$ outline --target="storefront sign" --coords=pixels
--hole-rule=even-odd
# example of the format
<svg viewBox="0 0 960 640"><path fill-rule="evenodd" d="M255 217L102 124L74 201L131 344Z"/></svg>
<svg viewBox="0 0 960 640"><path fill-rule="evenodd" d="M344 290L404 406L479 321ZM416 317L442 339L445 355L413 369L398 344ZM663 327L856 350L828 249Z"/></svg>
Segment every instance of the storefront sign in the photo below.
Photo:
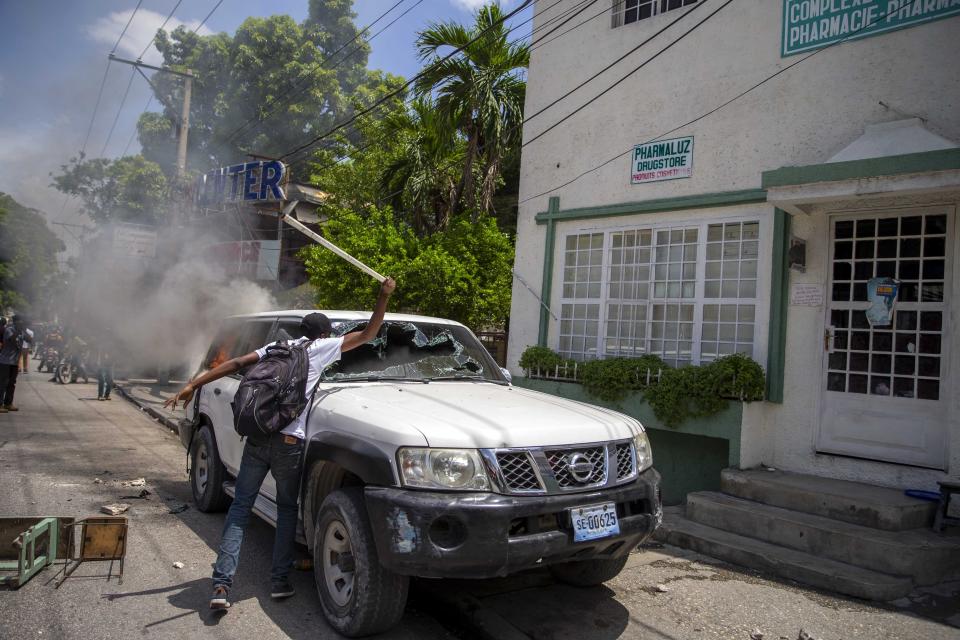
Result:
<svg viewBox="0 0 960 640"><path fill-rule="evenodd" d="M196 192L196 203L201 206L206 206L238 201L260 201L283 200L284 196L281 186L286 174L286 166L278 161L254 161L221 168L207 173L198 180Z"/></svg>
<svg viewBox="0 0 960 640"><path fill-rule="evenodd" d="M822 306L824 297L824 289L822 285L813 283L794 283L791 289L791 295L790 304L794 306Z"/></svg>
<svg viewBox="0 0 960 640"><path fill-rule="evenodd" d="M120 222L122 223L115 223L113 243L115 250L122 255L139 258L156 258L157 230L151 226Z"/></svg>
<svg viewBox="0 0 960 640"><path fill-rule="evenodd" d="M784 0L782 43L781 55L786 56L822 47L838 41L865 37L912 26L955 15L960 15L960 0Z"/></svg>
<svg viewBox="0 0 960 640"><path fill-rule="evenodd" d="M632 157L631 184L637 184L682 178L688 178L692 176L693 159L693 137L680 138L647 143L635 146Z"/></svg>

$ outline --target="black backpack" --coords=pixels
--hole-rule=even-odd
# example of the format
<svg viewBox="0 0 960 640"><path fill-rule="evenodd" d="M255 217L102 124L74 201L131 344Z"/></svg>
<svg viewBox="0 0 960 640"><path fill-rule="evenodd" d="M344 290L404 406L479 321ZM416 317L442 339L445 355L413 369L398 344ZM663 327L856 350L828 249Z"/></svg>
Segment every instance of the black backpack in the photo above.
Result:
<svg viewBox="0 0 960 640"><path fill-rule="evenodd" d="M235 429L239 435L246 437L268 436L289 426L304 410L308 402L306 386L309 360L306 348L309 342L300 344L280 343L268 346L264 357L250 367L240 384L232 402Z"/></svg>

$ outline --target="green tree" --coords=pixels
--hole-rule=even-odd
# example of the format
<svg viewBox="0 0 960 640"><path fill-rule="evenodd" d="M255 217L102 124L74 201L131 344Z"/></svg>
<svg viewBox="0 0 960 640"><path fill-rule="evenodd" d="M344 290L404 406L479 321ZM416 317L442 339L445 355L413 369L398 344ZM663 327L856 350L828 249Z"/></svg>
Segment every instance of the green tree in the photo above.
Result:
<svg viewBox="0 0 960 640"><path fill-rule="evenodd" d="M409 219L420 235L445 229L454 208L459 170L464 160L462 141L457 140L447 120L426 99L418 98L411 103L410 108L392 113L385 118L383 128L386 139L392 140L394 148L390 160L384 163L380 177L380 187L389 201L396 209L409 211Z"/></svg>
<svg viewBox="0 0 960 640"><path fill-rule="evenodd" d="M105 224L114 221L125 221L149 224L161 223L167 218L170 195L170 187L166 176L158 164L139 155L122 157L116 160L72 158L70 163L61 167L61 174L53 177L53 185L63 193L81 198L83 211L96 223Z"/></svg>
<svg viewBox="0 0 960 640"><path fill-rule="evenodd" d="M529 49L527 43L512 43L508 41L509 29L504 23L504 15L497 4L490 4L478 10L473 27L469 28L454 22L434 24L419 34L416 42L420 58L427 63L415 86L419 96L436 96L436 108L457 127L466 140L466 150L455 202L462 194L470 211L491 212L492 200L500 179L501 165L506 154L519 139L526 85L521 73L529 65ZM447 47L462 48L464 53L449 58L441 57L439 51Z"/></svg>
<svg viewBox="0 0 960 640"><path fill-rule="evenodd" d="M7 308L37 313L46 313L51 291L55 290L58 273L57 254L65 250L64 244L48 227L46 221L40 212L23 206L10 196L0 192L0 256L0 310Z"/></svg>
<svg viewBox="0 0 960 640"><path fill-rule="evenodd" d="M448 229L419 238L409 225L397 223L390 209L371 207L365 215L346 210L340 211L324 228L325 237L381 273L393 276L398 282L397 292L391 299L391 309L455 319L475 329L503 325L509 312L513 249L509 238L499 230L494 219L483 215L475 224L462 216L452 221ZM365 308L376 293L377 282L322 247L309 247L302 253L312 286L317 290L317 305L322 308Z"/></svg>
<svg viewBox="0 0 960 640"><path fill-rule="evenodd" d="M379 81L379 75L366 72L369 47L361 38L350 42L357 34L351 0L310 0L308 17L301 25L288 15L247 18L232 36L223 33L202 37L182 27L170 33L160 32L155 40L167 66L180 69L189 68L194 72L187 165L200 170L242 160L249 152L277 156L302 143L304 138L330 128L352 110L352 95L361 86ZM144 156L170 168L176 144L172 135L179 120L183 80L175 75L156 73L153 78L158 100L165 106L159 122L157 114L142 115L139 130Z"/></svg>

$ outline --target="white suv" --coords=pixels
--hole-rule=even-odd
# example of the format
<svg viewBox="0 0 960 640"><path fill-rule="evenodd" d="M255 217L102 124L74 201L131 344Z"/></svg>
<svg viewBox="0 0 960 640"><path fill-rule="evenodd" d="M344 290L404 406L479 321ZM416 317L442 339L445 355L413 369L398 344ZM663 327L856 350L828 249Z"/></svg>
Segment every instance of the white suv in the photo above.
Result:
<svg viewBox="0 0 960 640"><path fill-rule="evenodd" d="M509 373L498 367L479 341L465 326L448 320L388 313L377 340L347 353L326 371L314 397L307 428L300 506L300 535L313 554L315 579L326 618L341 634L356 636L383 631L399 621L406 603L409 577L478 578L502 576L539 565L548 566L557 579L579 586L597 585L619 574L630 551L651 535L662 519L658 473L653 469L650 445L640 422L620 413L512 386ZM214 511L227 506L244 444L234 430L230 403L241 377L232 375L201 388L180 427L180 436L191 455L193 496L200 511ZM279 311L228 318L207 353L205 369L275 340L299 337L299 321L308 311ZM339 335L362 329L368 313L326 311ZM275 524L275 483L268 475L253 510Z"/></svg>

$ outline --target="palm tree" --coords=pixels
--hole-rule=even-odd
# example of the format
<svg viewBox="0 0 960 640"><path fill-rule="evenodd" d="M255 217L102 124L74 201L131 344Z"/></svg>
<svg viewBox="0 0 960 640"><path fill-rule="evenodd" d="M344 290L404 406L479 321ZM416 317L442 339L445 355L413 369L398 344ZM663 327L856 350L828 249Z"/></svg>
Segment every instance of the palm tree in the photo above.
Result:
<svg viewBox="0 0 960 640"><path fill-rule="evenodd" d="M426 99L418 98L412 101L409 109L391 113L384 119L385 136L399 142L395 156L386 164L381 175L381 187L390 197L395 210L409 209L411 216L410 222L420 235L445 228L454 209L458 169L463 160L463 143L457 140L448 120Z"/></svg>
<svg viewBox="0 0 960 640"><path fill-rule="evenodd" d="M496 3L479 9L471 28L452 22L434 24L418 34L417 45L420 59L428 63L414 86L418 96L429 97L436 91L436 109L453 123L466 140L466 149L461 178L456 187L454 206L465 196L467 208L475 215L478 211L489 212L505 154L520 138L526 84L521 73L529 64L529 49L526 43L515 44L508 41L509 30L504 24L504 14ZM446 58L439 56L439 50L445 47L462 48L462 53ZM479 190L475 185L475 171L481 180ZM477 208L477 195L481 204Z"/></svg>

